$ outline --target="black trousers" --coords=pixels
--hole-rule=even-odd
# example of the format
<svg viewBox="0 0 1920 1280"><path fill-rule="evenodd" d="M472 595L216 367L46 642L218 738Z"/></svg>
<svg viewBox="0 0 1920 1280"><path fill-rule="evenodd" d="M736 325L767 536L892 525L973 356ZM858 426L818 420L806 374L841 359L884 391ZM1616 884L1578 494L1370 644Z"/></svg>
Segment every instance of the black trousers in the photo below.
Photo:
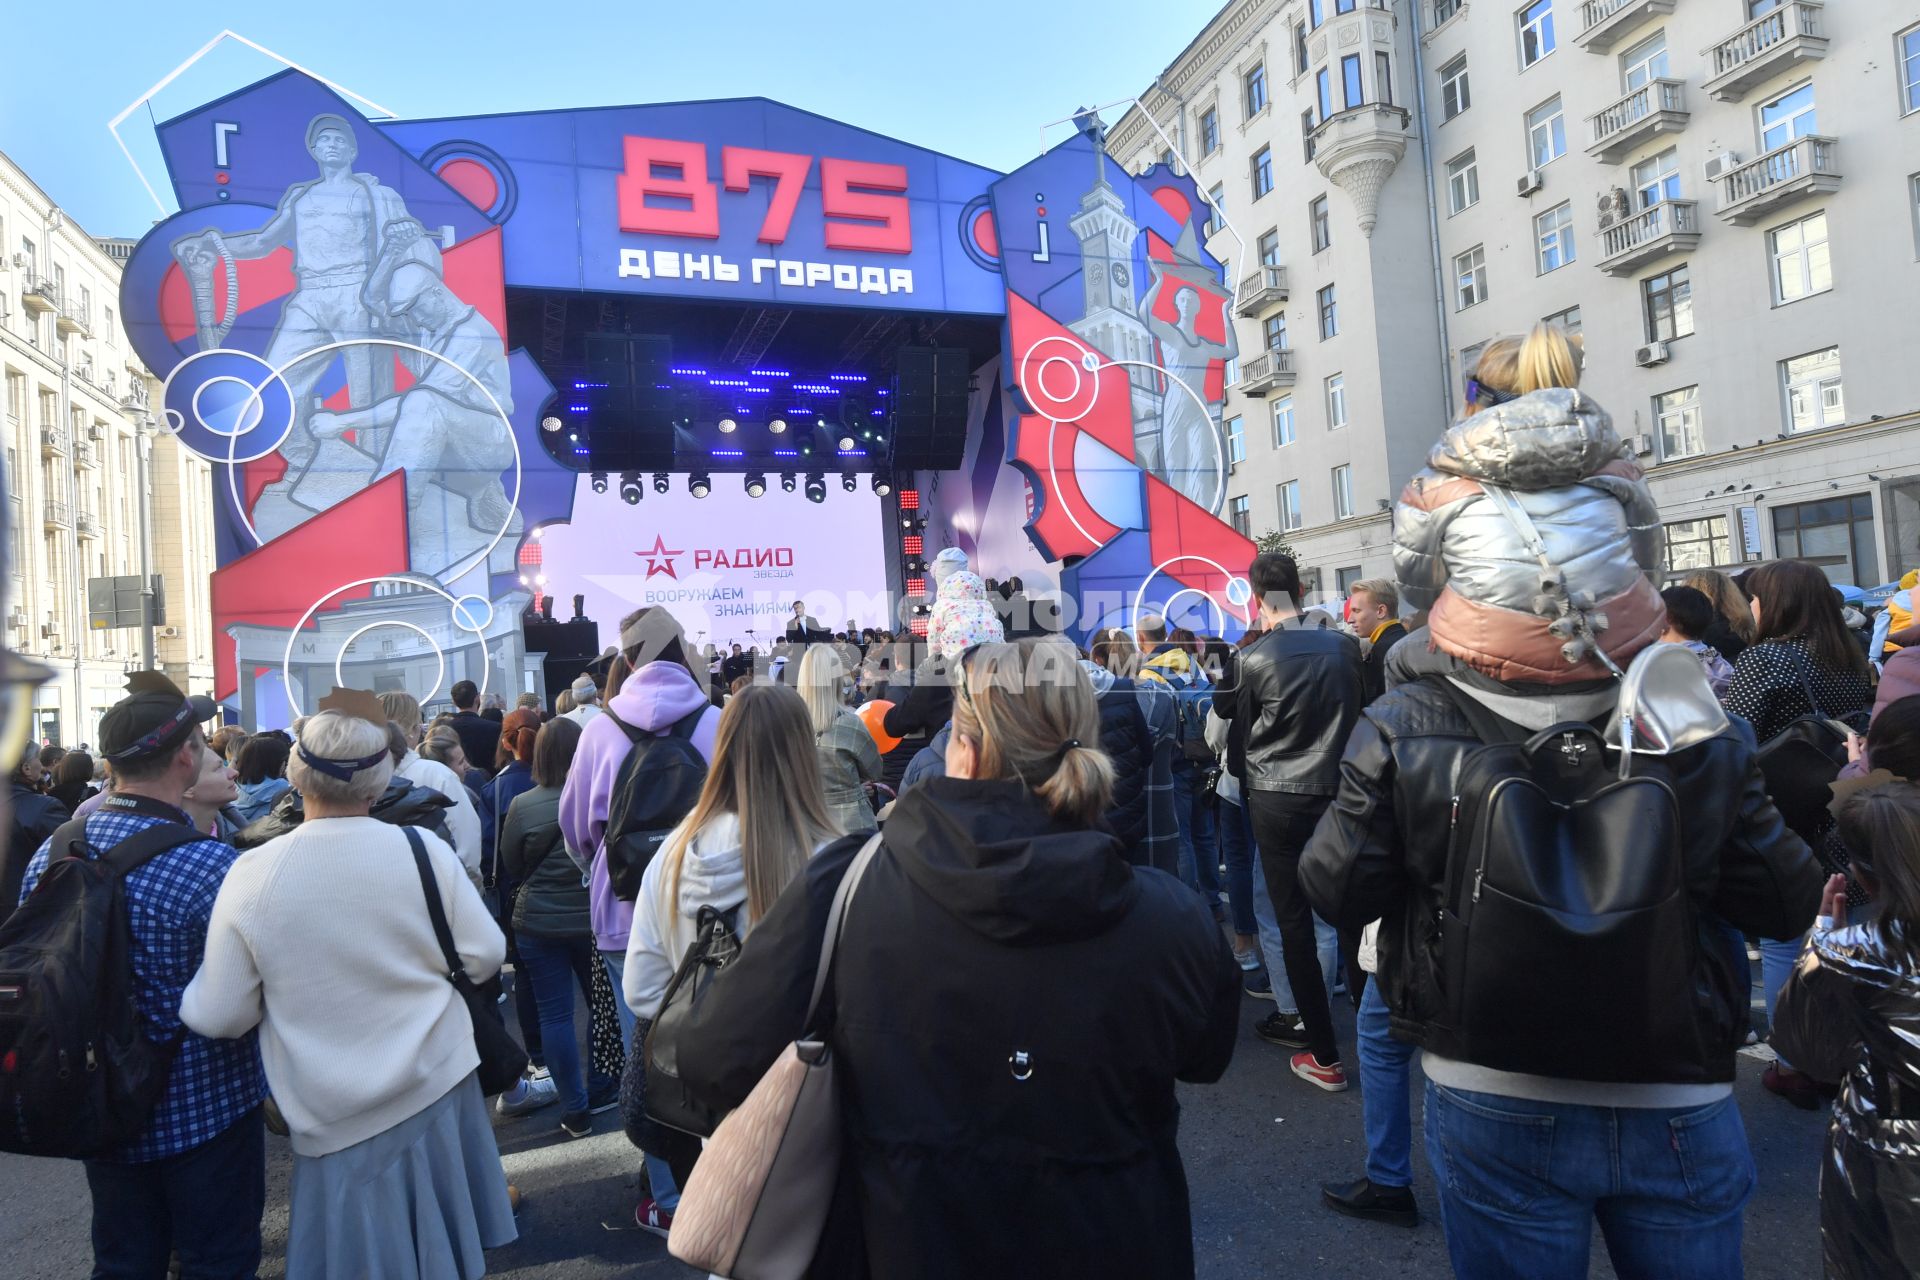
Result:
<svg viewBox="0 0 1920 1280"><path fill-rule="evenodd" d="M92 1199L92 1236L95 1280L150 1280L168 1275L170 1253L179 1253L183 1280L248 1280L256 1275L261 1259L261 1221L265 1198L263 1113L257 1107L208 1142L183 1153L147 1163L131 1164L86 1161L85 1168Z"/></svg>
<svg viewBox="0 0 1920 1280"><path fill-rule="evenodd" d="M1297 1004L1308 1046L1318 1062L1330 1065L1340 1061L1324 976L1318 959L1312 911L1298 883L1298 867L1302 852L1332 797L1248 790L1253 832L1282 940L1282 950L1287 979Z"/></svg>

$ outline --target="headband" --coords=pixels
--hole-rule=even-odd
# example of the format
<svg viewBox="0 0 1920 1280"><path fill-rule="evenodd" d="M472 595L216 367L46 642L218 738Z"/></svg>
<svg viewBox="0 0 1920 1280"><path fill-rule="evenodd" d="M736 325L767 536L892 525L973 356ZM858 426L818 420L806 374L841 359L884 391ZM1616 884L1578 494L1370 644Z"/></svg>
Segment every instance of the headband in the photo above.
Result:
<svg viewBox="0 0 1920 1280"><path fill-rule="evenodd" d="M194 722L194 708L191 701L183 700L180 706L169 719L137 740L117 751L104 753L109 761L120 762L140 757L158 750L166 740L185 726Z"/></svg>
<svg viewBox="0 0 1920 1280"><path fill-rule="evenodd" d="M1482 382L1476 377L1467 377L1465 388L1468 400L1473 403L1491 406L1512 401L1519 398L1517 394L1490 386Z"/></svg>
<svg viewBox="0 0 1920 1280"><path fill-rule="evenodd" d="M357 772L376 766L381 760L389 758L389 750L383 746L381 750L368 756L351 760L336 760L319 757L309 751L303 744L296 748L300 759L310 767L326 775L342 781L350 781Z"/></svg>

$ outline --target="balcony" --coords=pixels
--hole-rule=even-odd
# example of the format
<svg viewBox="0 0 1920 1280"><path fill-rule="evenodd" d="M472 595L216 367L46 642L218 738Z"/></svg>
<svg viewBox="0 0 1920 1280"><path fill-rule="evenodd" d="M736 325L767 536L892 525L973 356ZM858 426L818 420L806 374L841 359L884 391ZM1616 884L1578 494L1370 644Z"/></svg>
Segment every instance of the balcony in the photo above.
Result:
<svg viewBox="0 0 1920 1280"><path fill-rule="evenodd" d="M1643 265L1669 254L1689 251L1697 245L1701 235L1697 203L1688 199L1660 202L1601 230L1602 256L1598 265L1603 272L1616 276L1632 273Z"/></svg>
<svg viewBox="0 0 1920 1280"><path fill-rule="evenodd" d="M1265 265L1240 283L1236 313L1243 317L1256 318L1264 314L1268 308L1286 303L1289 299L1289 291L1287 269L1283 266Z"/></svg>
<svg viewBox="0 0 1920 1280"><path fill-rule="evenodd" d="M82 305L75 300L62 300L55 318L56 332L62 335L87 334L90 328L91 321Z"/></svg>
<svg viewBox="0 0 1920 1280"><path fill-rule="evenodd" d="M1588 118L1592 142L1586 149L1588 154L1606 163L1618 163L1632 150L1662 134L1679 132L1691 117L1685 105L1683 80L1657 79L1648 82Z"/></svg>
<svg viewBox="0 0 1920 1280"><path fill-rule="evenodd" d="M42 457L64 456L69 450L71 442L65 429L52 424L44 424L41 429Z"/></svg>
<svg viewBox="0 0 1920 1280"><path fill-rule="evenodd" d="M1675 0L1587 0L1579 6L1582 28L1574 42L1591 53L1608 53L1621 38L1650 18L1673 13L1676 6Z"/></svg>
<svg viewBox="0 0 1920 1280"><path fill-rule="evenodd" d="M1703 86L1715 101L1738 102L1755 86L1805 62L1825 58L1828 42L1823 29L1823 4L1803 0L1774 9L1747 23L1732 35L1703 50L1709 60L1708 77Z"/></svg>
<svg viewBox="0 0 1920 1280"><path fill-rule="evenodd" d="M1811 196L1836 192L1842 179L1837 164L1837 140L1810 134L1766 153L1718 178L1719 189L1717 216L1735 225L1750 225L1781 206Z"/></svg>
<svg viewBox="0 0 1920 1280"><path fill-rule="evenodd" d="M30 273L24 274L22 281L22 304L30 318L58 309L58 290L50 278Z"/></svg>
<svg viewBox="0 0 1920 1280"><path fill-rule="evenodd" d="M63 530L71 526L71 517L68 505L62 502L49 501L45 503L44 514L45 528L50 531Z"/></svg>
<svg viewBox="0 0 1920 1280"><path fill-rule="evenodd" d="M76 533L80 538L88 540L97 540L103 536L103 526L98 517L90 513L82 511L76 514L75 525Z"/></svg>
<svg viewBox="0 0 1920 1280"><path fill-rule="evenodd" d="M84 441L76 441L73 454L73 458L76 468L83 470L90 470L97 469L99 465L99 456L94 444Z"/></svg>
<svg viewBox="0 0 1920 1280"><path fill-rule="evenodd" d="M1411 117L1407 111L1381 102L1350 108L1326 117L1308 136L1311 157L1322 175L1349 194L1362 235L1369 239L1377 222L1380 190L1404 154Z"/></svg>
<svg viewBox="0 0 1920 1280"><path fill-rule="evenodd" d="M1251 397L1264 397L1273 390L1293 387L1295 379L1291 349L1269 349L1245 362L1237 387L1244 394Z"/></svg>

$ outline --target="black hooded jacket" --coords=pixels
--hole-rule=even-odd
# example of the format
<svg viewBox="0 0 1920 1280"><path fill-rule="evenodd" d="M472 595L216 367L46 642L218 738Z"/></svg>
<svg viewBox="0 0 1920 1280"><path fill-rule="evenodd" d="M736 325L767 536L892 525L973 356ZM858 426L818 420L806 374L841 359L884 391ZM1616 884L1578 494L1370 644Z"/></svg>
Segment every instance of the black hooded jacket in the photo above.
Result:
<svg viewBox="0 0 1920 1280"><path fill-rule="evenodd" d="M1201 900L1168 874L1127 865L1113 836L1063 825L1019 782L935 778L902 796L850 907L820 1017L838 1061L847 1143L835 1205L811 1274L834 1279L1072 1275L1161 1280L1193 1275L1188 1191L1178 1149L1175 1081L1214 1082L1232 1057L1239 1004L1238 970ZM683 1078L717 1107L737 1106L789 1042L800 1036L833 892L865 838L852 836L825 849L756 926L741 957L717 977L678 1047Z"/></svg>
<svg viewBox="0 0 1920 1280"><path fill-rule="evenodd" d="M418 827L437 836L451 846L453 842L444 812L453 805L449 798L430 788L418 786L409 779L395 775L385 792L371 808L370 816L393 825ZM277 799L267 813L235 834L231 842L238 850L248 850L289 832L304 821L303 800L297 791L287 790Z"/></svg>

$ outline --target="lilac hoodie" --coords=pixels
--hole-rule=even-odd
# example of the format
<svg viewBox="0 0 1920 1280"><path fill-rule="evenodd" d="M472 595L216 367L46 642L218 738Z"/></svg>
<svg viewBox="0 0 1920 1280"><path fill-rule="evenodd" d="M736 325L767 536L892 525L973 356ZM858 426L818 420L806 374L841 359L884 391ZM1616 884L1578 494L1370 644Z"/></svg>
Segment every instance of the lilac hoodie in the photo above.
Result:
<svg viewBox="0 0 1920 1280"><path fill-rule="evenodd" d="M589 861L590 923L600 950L624 953L628 944L633 907L614 896L606 870L603 842L615 780L632 744L612 718L602 715L585 725L560 801L558 820L568 848ZM629 678L607 706L623 723L652 732L662 732L700 707L707 706L691 740L702 756L711 759L720 709L710 707L707 694L683 665L665 660L649 663Z"/></svg>

